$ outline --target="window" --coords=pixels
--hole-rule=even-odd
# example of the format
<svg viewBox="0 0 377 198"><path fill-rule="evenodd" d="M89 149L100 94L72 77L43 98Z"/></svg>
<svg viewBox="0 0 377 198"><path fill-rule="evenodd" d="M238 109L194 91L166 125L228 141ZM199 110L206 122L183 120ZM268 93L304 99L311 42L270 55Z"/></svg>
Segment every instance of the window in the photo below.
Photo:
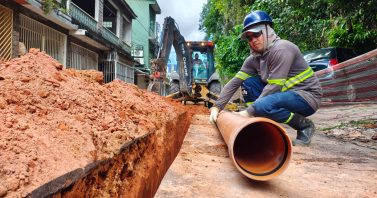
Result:
<svg viewBox="0 0 377 198"><path fill-rule="evenodd" d="M123 31L122 40L129 44L131 43L132 28L130 27L132 27L131 23L127 21L127 20L123 18Z"/></svg>
<svg viewBox="0 0 377 198"><path fill-rule="evenodd" d="M117 25L117 9L107 0L104 1L103 16L103 26L105 27L116 35Z"/></svg>
<svg viewBox="0 0 377 198"><path fill-rule="evenodd" d="M94 18L95 16L95 4L93 0L91 3L88 3L88 1L82 0L81 0L72 0L73 3L79 7L88 14Z"/></svg>

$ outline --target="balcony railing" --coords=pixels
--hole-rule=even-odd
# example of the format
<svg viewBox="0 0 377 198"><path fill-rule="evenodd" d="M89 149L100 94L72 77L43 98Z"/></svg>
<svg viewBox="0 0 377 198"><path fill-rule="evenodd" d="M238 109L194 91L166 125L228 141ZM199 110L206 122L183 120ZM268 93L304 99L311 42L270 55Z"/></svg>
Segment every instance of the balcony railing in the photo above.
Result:
<svg viewBox="0 0 377 198"><path fill-rule="evenodd" d="M93 31L96 32L98 31L97 25L97 21L91 16L84 11L76 5L73 3L71 3L70 7L69 12L72 18L76 19L77 20L83 24L81 25L83 25Z"/></svg>
<svg viewBox="0 0 377 198"><path fill-rule="evenodd" d="M113 44L118 45L119 39L115 34L106 28L102 27L100 31L102 36L103 37L107 40L111 42Z"/></svg>
<svg viewBox="0 0 377 198"><path fill-rule="evenodd" d="M116 35L111 31L108 29L104 27L99 27L97 21L78 6L71 2L69 12L72 18L76 19L78 21L84 26L89 29L97 33L101 34L102 37L106 40L115 45L120 47L125 51L128 53L131 53L131 49L130 45L123 41Z"/></svg>
<svg viewBox="0 0 377 198"><path fill-rule="evenodd" d="M124 50L129 53L131 53L131 46L125 42L121 41L120 44L120 45L122 48Z"/></svg>

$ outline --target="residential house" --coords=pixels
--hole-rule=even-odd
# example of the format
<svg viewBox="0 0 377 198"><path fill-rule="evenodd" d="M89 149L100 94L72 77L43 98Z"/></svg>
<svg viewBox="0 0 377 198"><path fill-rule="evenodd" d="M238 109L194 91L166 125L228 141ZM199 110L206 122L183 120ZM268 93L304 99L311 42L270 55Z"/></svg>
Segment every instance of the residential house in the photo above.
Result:
<svg viewBox="0 0 377 198"><path fill-rule="evenodd" d="M132 39L132 20L138 17L125 0L96 0L92 1L78 0L0 0L0 16L3 20L0 21L0 29L4 30L0 35L0 53L1 59L9 59L18 56L18 47L24 45L26 49L33 48L38 48L44 51L60 62L68 68L74 68L80 70L91 69L103 71L104 75L104 81L109 82L115 79L119 79L131 83L135 83L135 72L134 65L139 63L133 60L131 53Z"/></svg>
<svg viewBox="0 0 377 198"><path fill-rule="evenodd" d="M150 59L156 58L158 50L157 31L156 15L161 14L161 10L156 0L125 0L130 6L137 16L132 22L132 54L135 60L140 63L135 67L137 68L136 73L137 73L136 78L137 83L140 88L147 88L147 84L150 76L144 75L149 72L150 66Z"/></svg>

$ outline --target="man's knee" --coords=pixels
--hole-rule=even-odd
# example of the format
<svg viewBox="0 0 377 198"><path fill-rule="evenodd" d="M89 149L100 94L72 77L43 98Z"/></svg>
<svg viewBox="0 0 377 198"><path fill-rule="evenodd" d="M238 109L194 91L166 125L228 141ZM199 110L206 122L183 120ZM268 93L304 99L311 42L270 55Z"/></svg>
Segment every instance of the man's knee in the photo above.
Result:
<svg viewBox="0 0 377 198"><path fill-rule="evenodd" d="M257 116L270 117L271 114L273 110L273 108L272 104L266 103L268 102L260 101L256 101L254 104L255 115Z"/></svg>

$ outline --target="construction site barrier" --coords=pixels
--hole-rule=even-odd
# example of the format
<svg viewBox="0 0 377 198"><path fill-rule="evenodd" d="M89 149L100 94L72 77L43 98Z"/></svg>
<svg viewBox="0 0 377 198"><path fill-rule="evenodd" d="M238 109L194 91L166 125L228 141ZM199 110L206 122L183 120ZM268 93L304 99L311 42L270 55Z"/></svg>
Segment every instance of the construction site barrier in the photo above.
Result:
<svg viewBox="0 0 377 198"><path fill-rule="evenodd" d="M317 71L316 74L319 78L322 86L323 92L323 96L322 101L325 103L364 102L377 102L377 49L367 53L354 58L336 65L325 70Z"/></svg>
<svg viewBox="0 0 377 198"><path fill-rule="evenodd" d="M227 144L230 157L238 170L244 175L250 179L263 181L271 179L281 174L287 167L291 158L292 150L292 143L284 128L282 127L276 122L267 118L257 117L250 118L241 116L230 112L222 111L219 115L216 123L218 128L222 135L224 140Z"/></svg>

